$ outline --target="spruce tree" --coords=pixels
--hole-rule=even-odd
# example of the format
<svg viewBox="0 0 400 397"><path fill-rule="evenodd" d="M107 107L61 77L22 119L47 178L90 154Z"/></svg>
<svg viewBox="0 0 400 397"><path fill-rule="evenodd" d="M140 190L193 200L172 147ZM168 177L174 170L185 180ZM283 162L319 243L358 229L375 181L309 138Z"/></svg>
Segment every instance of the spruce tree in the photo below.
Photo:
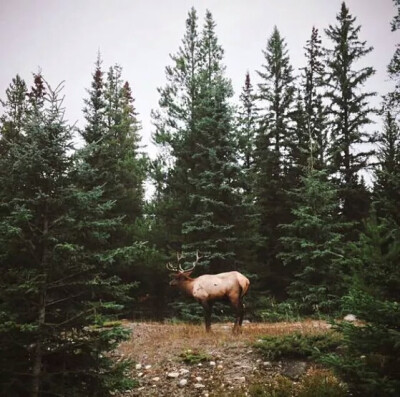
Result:
<svg viewBox="0 0 400 397"><path fill-rule="evenodd" d="M344 347L341 354L334 354L323 357L323 362L333 367L341 377L349 386L352 395L372 397L378 396L391 397L397 396L400 389L400 312L399 307L400 293L400 274L398 270L398 260L400 253L400 230L398 225L393 225L390 219L380 218L373 212L365 226L358 242L353 247L350 258L353 263L354 279L350 293L344 298L343 305L345 310L355 315L364 324L360 325L345 322L337 324L337 328L344 334Z"/></svg>
<svg viewBox="0 0 400 397"><path fill-rule="evenodd" d="M0 219L0 314L1 318L0 337L0 379L2 394L35 397L43 395L108 396L113 391L126 389L131 384L124 376L126 362L116 363L109 354L120 342L128 337L128 333L120 327L106 329L101 327L109 314L122 307L115 304L127 290L118 283L118 279L106 275L116 253L104 250L103 242L120 220L106 217L113 203L101 201L102 189L81 190L77 185L73 170L75 163L71 153L72 128L65 123L59 86L54 91L45 83L41 75L37 75L30 96L30 104L21 127L23 139L11 143L8 156L0 158L0 167L9 171L0 175L0 204L7 214Z"/></svg>
<svg viewBox="0 0 400 397"><path fill-rule="evenodd" d="M311 162L310 167L317 169L324 169L326 164L326 152L328 143L327 138L327 111L323 102L324 88L324 82L323 80L325 69L323 61L323 50L321 44L321 39L317 28L313 27L310 39L307 42L305 49L305 55L307 63L303 70L302 81L302 89L304 100L304 105L306 116L306 128L310 144L308 149L310 152L309 158Z"/></svg>
<svg viewBox="0 0 400 397"><path fill-rule="evenodd" d="M165 250L181 250L184 238L182 234L182 224L191 218L189 207L189 197L192 192L192 188L189 182L189 175L194 169L193 156L196 150L195 141L195 132L199 115L196 111L199 92L199 79L201 67L199 47L200 47L200 39L198 29L198 18L196 10L192 8L189 12L185 23L186 29L181 46L176 54L171 55L172 65L166 67L167 85L159 89L160 97L158 110L152 112L153 119L156 130L153 137L155 142L161 149L161 155L155 165L157 179L156 183L159 188L157 192L158 198L156 210L160 221L165 227L167 236L164 237Z"/></svg>
<svg viewBox="0 0 400 397"><path fill-rule="evenodd" d="M167 244L172 250L180 249L193 253L199 250L203 256L202 265L210 265L211 271L215 272L234 267L235 254L240 251L237 247L239 236L243 232L244 213L239 190L239 172L236 156L236 145L233 124L233 114L229 99L232 95L231 83L225 76L225 68L222 62L224 49L219 45L215 30L215 23L210 12L207 10L203 31L198 35L196 11L192 8L186 22L187 28L182 46L177 54L172 57L175 65L167 68L168 85L161 91L160 110L154 114L157 130L155 136L156 141L165 147L170 166L168 170L163 199L168 212L165 217L165 224L170 226L171 235Z"/></svg>
<svg viewBox="0 0 400 397"><path fill-rule="evenodd" d="M268 278L268 285L273 286L274 292L282 294L291 276L286 271L277 255L281 249L279 238L278 224L287 223L291 220L290 206L287 191L290 187L290 179L288 175L292 165L288 155L291 149L294 136L291 123L291 115L295 93L293 72L285 42L276 26L269 40L264 54L266 62L258 73L262 80L258 87L257 96L259 100L260 116L260 127L256 139L256 175L255 188L256 200L260 216L259 223L259 232L261 237L265 239L265 243L260 249L258 255L259 262L263 264L263 269L260 273L262 285Z"/></svg>
<svg viewBox="0 0 400 397"><path fill-rule="evenodd" d="M241 166L243 176L244 190L246 194L250 194L253 187L255 160L255 140L258 127L258 111L255 100L256 100L255 93L251 81L249 72L247 72L245 78L245 82L239 98L240 102L237 114L237 133L238 139L239 159Z"/></svg>
<svg viewBox="0 0 400 397"><path fill-rule="evenodd" d="M114 216L122 218L123 226L113 233L110 240L110 244L116 246L123 246L132 244L135 240L134 224L142 215L143 209L144 183L146 168L146 161L139 151L140 139L139 133L140 125L134 105L134 101L129 83L122 80L122 68L117 65L109 68L106 79L102 70L100 55L97 60L92 78L91 88L88 92L89 96L85 101L84 115L87 123L81 134L86 144L81 152L82 161L87 165L88 172L85 178L85 185L93 187L102 186L104 200L115 200L115 205L112 210Z"/></svg>
<svg viewBox="0 0 400 397"><path fill-rule="evenodd" d="M283 261L295 274L295 279L288 288L289 295L295 302L304 314L334 313L340 309L340 300L346 291L345 277L348 273L346 257L346 245L343 239L343 232L351 226L343 223L339 217L337 190L333 184L328 180L326 172L309 168L306 174L301 181L301 186L293 191L291 195L296 206L292 209L294 220L289 224L281 225L283 237L281 237L283 249L279 256Z"/></svg>
<svg viewBox="0 0 400 397"><path fill-rule="evenodd" d="M378 152L378 165L376 169L376 179L374 187L374 196L375 200L378 204L376 208L379 216L389 219L400 227L400 212L398 203L400 202L400 130L398 122L391 111L387 110L385 114L383 130L378 136L379 147Z"/></svg>
<svg viewBox="0 0 400 397"><path fill-rule="evenodd" d="M332 173L337 176L340 189L340 196L343 201L343 215L345 219L358 221L367 216L367 212L362 202L367 199L365 190L360 181L358 173L367 166L369 158L374 152L364 144L373 142L373 136L364 129L371 121L370 117L373 110L370 106L368 100L376 93L363 91L362 88L365 83L375 72L372 66L356 69L354 64L372 51L373 47L368 47L365 42L359 40L360 26L355 25L356 18L351 15L347 7L343 1L340 12L337 16L337 25L330 27L324 31L332 43L333 48L328 50L327 69L327 91L326 96L330 102L329 112L332 116L331 125L331 136L328 154Z"/></svg>

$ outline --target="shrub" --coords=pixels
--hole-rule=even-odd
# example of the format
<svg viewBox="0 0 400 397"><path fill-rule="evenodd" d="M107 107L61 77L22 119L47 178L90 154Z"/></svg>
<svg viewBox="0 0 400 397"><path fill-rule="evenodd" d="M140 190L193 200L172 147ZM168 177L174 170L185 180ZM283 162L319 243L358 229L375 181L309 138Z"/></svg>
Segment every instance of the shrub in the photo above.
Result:
<svg viewBox="0 0 400 397"><path fill-rule="evenodd" d="M263 336L260 341L256 343L256 347L261 350L262 353L266 358L275 360L282 357L291 358L308 358L312 356L316 356L322 353L327 353L335 350L341 345L341 336L337 333L330 332L325 334L308 335L304 335L300 333L296 333L282 336Z"/></svg>
<svg viewBox="0 0 400 397"><path fill-rule="evenodd" d="M182 361L188 364L197 364L201 362L206 361L211 359L211 357L205 353L197 350L193 351L189 349L187 350L186 350L180 354L180 359L181 357Z"/></svg>

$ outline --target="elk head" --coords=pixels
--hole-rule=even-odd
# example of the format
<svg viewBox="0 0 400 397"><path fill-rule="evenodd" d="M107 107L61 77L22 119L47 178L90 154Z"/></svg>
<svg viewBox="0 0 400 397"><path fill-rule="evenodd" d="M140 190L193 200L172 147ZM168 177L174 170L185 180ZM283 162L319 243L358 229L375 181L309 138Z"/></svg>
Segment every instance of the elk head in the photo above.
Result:
<svg viewBox="0 0 400 397"><path fill-rule="evenodd" d="M177 265L175 266L170 263L167 264L166 267L169 270L173 272L172 277L173 278L170 283L171 286L177 286L181 285L182 282L190 280L190 276L196 266L201 258L199 255L198 250L196 253L196 258L195 262L193 262L192 266L186 269L184 269L181 265L181 260L185 258L185 256L181 253L177 253Z"/></svg>

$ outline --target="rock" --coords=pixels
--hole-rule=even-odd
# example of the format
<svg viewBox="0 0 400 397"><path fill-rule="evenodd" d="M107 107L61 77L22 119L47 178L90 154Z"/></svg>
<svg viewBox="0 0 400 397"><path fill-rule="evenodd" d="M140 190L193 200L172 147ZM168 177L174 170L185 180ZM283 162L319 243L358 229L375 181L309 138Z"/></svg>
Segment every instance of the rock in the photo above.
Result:
<svg viewBox="0 0 400 397"><path fill-rule="evenodd" d="M221 364L217 366L217 369L222 370L223 368L223 366Z"/></svg>
<svg viewBox="0 0 400 397"><path fill-rule="evenodd" d="M343 319L345 321L351 322L355 322L357 320L356 316L352 314L350 314L346 315Z"/></svg>
<svg viewBox="0 0 400 397"><path fill-rule="evenodd" d="M170 378L177 378L179 377L179 373L177 372L171 372L167 374L167 377Z"/></svg>
<svg viewBox="0 0 400 397"><path fill-rule="evenodd" d="M271 362L267 361L265 361L264 363L263 361L263 366L267 367L271 367L272 366Z"/></svg>
<svg viewBox="0 0 400 397"><path fill-rule="evenodd" d="M234 378L234 380L240 383L243 383L247 380L246 379L243 375L242 377L238 376Z"/></svg>
<svg viewBox="0 0 400 397"><path fill-rule="evenodd" d="M138 364L135 365L135 369L138 370L140 370L142 367L142 365L138 363Z"/></svg>
<svg viewBox="0 0 400 397"><path fill-rule="evenodd" d="M143 368L145 368L145 370L149 370L152 366L151 365L147 365Z"/></svg>
<svg viewBox="0 0 400 397"><path fill-rule="evenodd" d="M250 320L246 320L248 319L242 321L244 322L241 323L246 324L250 324L251 323Z"/></svg>
<svg viewBox="0 0 400 397"><path fill-rule="evenodd" d="M180 371L179 371L181 375L184 375L189 373L191 371L187 370L189 369L184 368L180 369Z"/></svg>
<svg viewBox="0 0 400 397"><path fill-rule="evenodd" d="M138 377L142 377L144 375L143 372L139 372L137 375Z"/></svg>
<svg viewBox="0 0 400 397"><path fill-rule="evenodd" d="M200 382L204 379L203 378L199 376L194 379L198 382Z"/></svg>
<svg viewBox="0 0 400 397"><path fill-rule="evenodd" d="M282 372L283 375L295 380L299 378L300 376L304 374L307 368L307 363L303 361L291 361L286 363Z"/></svg>
<svg viewBox="0 0 400 397"><path fill-rule="evenodd" d="M156 382L160 381L160 378L158 377L154 377L153 379L152 377L152 381Z"/></svg>
<svg viewBox="0 0 400 397"><path fill-rule="evenodd" d="M202 367L202 363L198 363L198 367Z"/></svg>
<svg viewBox="0 0 400 397"><path fill-rule="evenodd" d="M194 383L194 388L199 389L205 388L205 385L204 384L196 383L195 385Z"/></svg>
<svg viewBox="0 0 400 397"><path fill-rule="evenodd" d="M215 361L210 361L209 364L211 366L215 366L216 365Z"/></svg>
<svg viewBox="0 0 400 397"><path fill-rule="evenodd" d="M181 379L179 382L179 387L183 387L187 385L188 382L187 379Z"/></svg>

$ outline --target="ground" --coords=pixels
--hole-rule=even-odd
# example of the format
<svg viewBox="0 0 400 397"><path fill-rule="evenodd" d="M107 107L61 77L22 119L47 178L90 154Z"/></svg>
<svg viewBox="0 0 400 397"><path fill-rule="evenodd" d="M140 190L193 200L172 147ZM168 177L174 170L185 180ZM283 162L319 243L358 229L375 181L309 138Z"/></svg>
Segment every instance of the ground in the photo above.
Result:
<svg viewBox="0 0 400 397"><path fill-rule="evenodd" d="M207 334L201 325L152 323L124 321L124 325L132 329L131 339L120 345L117 353L122 357L133 359L135 364L131 376L139 381L138 387L124 394L124 396L168 396L181 397L202 396L206 397L229 396L245 396L250 385L262 381L266 381L278 373L285 375L294 380L310 368L311 363L300 361L285 361L271 362L264 359L253 345L262 335L282 335L295 332L301 332L309 334L326 332L329 326L326 322L309 320L303 322L257 323L244 323L241 335L232 335L232 324L213 324L211 333ZM195 360L202 359L201 363ZM185 356L189 362L184 361Z"/></svg>

